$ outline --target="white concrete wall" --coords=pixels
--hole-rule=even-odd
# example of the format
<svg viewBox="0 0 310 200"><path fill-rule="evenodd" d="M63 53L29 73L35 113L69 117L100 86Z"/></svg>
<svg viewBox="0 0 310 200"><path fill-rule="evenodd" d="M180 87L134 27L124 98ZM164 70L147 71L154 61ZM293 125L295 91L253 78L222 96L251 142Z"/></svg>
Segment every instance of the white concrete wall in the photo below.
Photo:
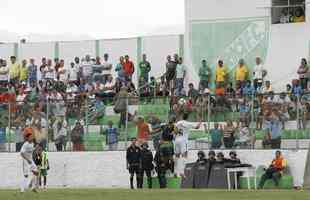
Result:
<svg viewBox="0 0 310 200"><path fill-rule="evenodd" d="M268 68L270 80L274 80L273 82L275 90L283 90L285 84L290 82L290 80L297 77L296 71L299 66L300 60L303 57L309 58L310 25L310 20L309 3L306 9L307 22L305 23L279 25L271 25L270 34L270 41L266 60L265 61L266 68ZM192 62L190 54L189 31L190 33L190 22L200 20L228 19L252 17L260 17L265 16L270 17L271 13L270 8L271 0L233 0L235 1L227 0L185 0L186 33L185 34L185 59L188 66L192 66ZM198 74L193 74L191 80L195 82Z"/></svg>
<svg viewBox="0 0 310 200"><path fill-rule="evenodd" d="M125 152L87 152L83 153L49 153L49 157L51 169L50 168L48 179L48 185L51 187L71 187L79 188L92 187L115 188L128 188L129 181L128 177L128 173L125 167ZM0 175L1 179L0 184L0 188L18 188L22 178L22 174L21 159L18 153L0 153ZM283 151L284 156L287 160L294 177L294 185L303 185L303 179L307 154L308 150L301 150L299 151ZM251 164L255 166L268 165L274 156L274 151L262 150L241 150L237 152L242 162ZM196 160L197 151L190 151L188 162L192 162ZM228 155L228 151L224 151L225 155Z"/></svg>

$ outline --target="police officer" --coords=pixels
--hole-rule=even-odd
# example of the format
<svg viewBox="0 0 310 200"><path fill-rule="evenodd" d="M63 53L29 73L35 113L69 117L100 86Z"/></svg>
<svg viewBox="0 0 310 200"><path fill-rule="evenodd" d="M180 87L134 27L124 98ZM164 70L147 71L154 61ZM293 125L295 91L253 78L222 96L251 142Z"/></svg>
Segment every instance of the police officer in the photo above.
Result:
<svg viewBox="0 0 310 200"><path fill-rule="evenodd" d="M144 173L145 173L147 177L148 187L150 190L152 187L152 178L151 174L153 169L154 169L153 160L153 156L152 152L148 149L148 145L149 144L146 143L142 144L141 157L142 168L141 173L141 188L143 187L143 183Z"/></svg>
<svg viewBox="0 0 310 200"><path fill-rule="evenodd" d="M155 155L154 162L155 160L156 169L155 167L157 174L160 187L161 188L165 188L167 187L166 172L168 170L169 166L165 157L161 151L157 151Z"/></svg>
<svg viewBox="0 0 310 200"><path fill-rule="evenodd" d="M126 153L127 167L128 171L129 169L130 177L130 185L131 189L134 189L133 182L134 175L136 174L136 178L137 188L142 188L141 179L141 150L136 144L138 139L134 138L130 141L132 141L131 145L128 148Z"/></svg>
<svg viewBox="0 0 310 200"><path fill-rule="evenodd" d="M207 160L204 152L203 151L199 151L197 154L198 159L197 159L196 163L200 164L204 164L208 162L208 160Z"/></svg>

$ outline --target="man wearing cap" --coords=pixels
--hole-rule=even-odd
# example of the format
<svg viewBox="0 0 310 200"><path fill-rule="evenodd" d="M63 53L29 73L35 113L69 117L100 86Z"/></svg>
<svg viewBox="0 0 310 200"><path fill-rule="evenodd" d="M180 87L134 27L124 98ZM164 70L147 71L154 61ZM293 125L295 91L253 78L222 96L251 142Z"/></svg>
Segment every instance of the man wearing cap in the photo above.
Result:
<svg viewBox="0 0 310 200"><path fill-rule="evenodd" d="M136 176L136 178L137 188L141 188L141 150L137 145L137 139L135 138L133 138L131 144L128 148L126 153L127 169L129 170L130 176L130 185L131 189L134 189L133 180L135 174Z"/></svg>
<svg viewBox="0 0 310 200"><path fill-rule="evenodd" d="M154 170L153 160L153 156L152 152L148 149L148 145L149 144L146 143L142 144L141 157L142 168L141 169L141 183L140 188L144 187L143 186L143 181L144 173L145 173L147 177L148 187L150 190L152 187L152 175L151 175L153 168Z"/></svg>

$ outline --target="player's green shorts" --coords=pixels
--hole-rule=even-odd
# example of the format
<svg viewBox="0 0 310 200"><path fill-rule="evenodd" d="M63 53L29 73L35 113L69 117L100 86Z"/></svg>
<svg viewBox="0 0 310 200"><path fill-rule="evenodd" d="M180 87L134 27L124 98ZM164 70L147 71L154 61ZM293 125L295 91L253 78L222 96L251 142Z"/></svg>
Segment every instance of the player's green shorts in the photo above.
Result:
<svg viewBox="0 0 310 200"><path fill-rule="evenodd" d="M41 176L47 176L47 169L41 169L40 172Z"/></svg>

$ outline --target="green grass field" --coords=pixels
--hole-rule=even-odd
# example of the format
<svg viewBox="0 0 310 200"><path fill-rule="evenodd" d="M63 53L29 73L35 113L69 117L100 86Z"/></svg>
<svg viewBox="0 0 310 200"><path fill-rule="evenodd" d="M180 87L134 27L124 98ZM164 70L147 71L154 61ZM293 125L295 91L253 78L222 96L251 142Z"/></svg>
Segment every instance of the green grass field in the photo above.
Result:
<svg viewBox="0 0 310 200"><path fill-rule="evenodd" d="M247 191L242 191L232 192L220 190L152 190L150 191L146 190L138 191L122 190L90 189L59 189L55 190L49 190L46 192L41 192L37 194L29 192L22 194L14 190L0 190L0 200L35 200L39 199L50 200L117 200L197 200L267 200L310 200L310 191L259 191L255 192Z"/></svg>

